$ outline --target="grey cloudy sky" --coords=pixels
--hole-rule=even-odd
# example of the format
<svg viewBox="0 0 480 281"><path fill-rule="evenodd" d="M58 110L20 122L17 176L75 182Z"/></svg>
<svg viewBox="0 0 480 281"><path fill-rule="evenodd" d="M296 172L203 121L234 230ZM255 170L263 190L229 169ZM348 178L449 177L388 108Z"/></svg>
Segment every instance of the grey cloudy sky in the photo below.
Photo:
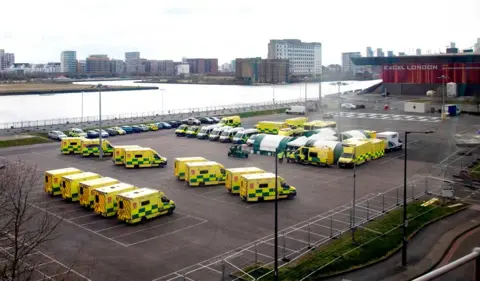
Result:
<svg viewBox="0 0 480 281"><path fill-rule="evenodd" d="M455 41L460 48L471 47L480 35L480 0L474 0L326 0L240 0L84 0L80 1L50 0L2 0L1 4L0 29L0 49L16 53L16 62L36 62L59 61L61 50L75 49L80 60L90 54L107 54L113 58L124 58L124 51L140 51L142 57L152 59L170 59L179 60L183 57L217 57L222 63L238 57L267 56L267 44L270 39L297 38L303 41L317 41L323 43L323 64L340 63L341 57L340 52L357 51L364 53L366 46L381 47L385 50L406 51L419 47L425 50L443 50L450 41Z"/></svg>

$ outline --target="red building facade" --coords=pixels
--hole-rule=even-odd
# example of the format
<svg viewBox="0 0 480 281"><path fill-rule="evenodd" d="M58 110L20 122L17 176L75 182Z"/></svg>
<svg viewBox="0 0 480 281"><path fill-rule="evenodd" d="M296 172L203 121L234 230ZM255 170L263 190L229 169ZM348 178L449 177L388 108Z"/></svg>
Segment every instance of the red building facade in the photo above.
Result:
<svg viewBox="0 0 480 281"><path fill-rule="evenodd" d="M438 78L444 75L448 77L447 81L459 84L467 84L480 85L480 63L462 63L442 64L422 63L424 64L412 63L409 64L394 64L382 65L382 78L385 83L418 84L429 84L442 83L442 79Z"/></svg>

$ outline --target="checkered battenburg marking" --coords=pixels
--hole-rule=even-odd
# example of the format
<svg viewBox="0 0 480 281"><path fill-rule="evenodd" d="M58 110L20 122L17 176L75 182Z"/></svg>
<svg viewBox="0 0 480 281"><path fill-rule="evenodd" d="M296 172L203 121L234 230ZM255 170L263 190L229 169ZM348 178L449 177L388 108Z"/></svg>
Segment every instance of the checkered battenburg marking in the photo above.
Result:
<svg viewBox="0 0 480 281"><path fill-rule="evenodd" d="M400 115L392 114L368 113L346 112L340 112L340 117L350 118L369 119L391 120L396 121L406 121L429 122L442 122L441 117L430 116L412 115ZM331 112L331 114L337 116L339 112Z"/></svg>

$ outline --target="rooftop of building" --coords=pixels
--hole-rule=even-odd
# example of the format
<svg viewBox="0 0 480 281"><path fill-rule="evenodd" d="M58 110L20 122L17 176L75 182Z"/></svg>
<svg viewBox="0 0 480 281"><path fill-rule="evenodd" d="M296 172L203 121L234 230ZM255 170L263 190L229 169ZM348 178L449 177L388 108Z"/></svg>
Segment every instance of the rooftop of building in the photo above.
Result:
<svg viewBox="0 0 480 281"><path fill-rule="evenodd" d="M396 64L419 63L434 63L438 64L465 63L480 63L480 53L458 53L456 54L432 54L420 55L402 56L380 57L360 57L352 58L352 62L356 65L381 65Z"/></svg>
<svg viewBox="0 0 480 281"><path fill-rule="evenodd" d="M299 44L306 44L317 45L321 45L321 43L319 42L302 42L301 40L297 39L272 39L271 38L270 43L282 43Z"/></svg>

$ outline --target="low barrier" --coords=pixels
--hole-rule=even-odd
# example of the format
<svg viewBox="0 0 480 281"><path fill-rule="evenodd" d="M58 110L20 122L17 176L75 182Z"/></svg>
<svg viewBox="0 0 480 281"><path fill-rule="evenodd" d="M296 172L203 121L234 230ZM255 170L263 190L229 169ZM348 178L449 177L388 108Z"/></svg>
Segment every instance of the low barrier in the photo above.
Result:
<svg viewBox="0 0 480 281"><path fill-rule="evenodd" d="M316 99L300 100L284 100L273 102L254 103L227 105L223 105L199 108L190 108L170 110L145 112L102 115L102 125L108 126L146 122L155 122L193 117L199 117L211 115L217 115L236 114L259 111L280 109L295 105L306 105L310 108L315 106L319 100ZM84 116L86 117L64 118L51 119L45 120L23 121L0 124L0 132L8 132L12 133L21 132L31 132L53 130L64 130L73 127L80 127L98 125L99 120L99 116Z"/></svg>

